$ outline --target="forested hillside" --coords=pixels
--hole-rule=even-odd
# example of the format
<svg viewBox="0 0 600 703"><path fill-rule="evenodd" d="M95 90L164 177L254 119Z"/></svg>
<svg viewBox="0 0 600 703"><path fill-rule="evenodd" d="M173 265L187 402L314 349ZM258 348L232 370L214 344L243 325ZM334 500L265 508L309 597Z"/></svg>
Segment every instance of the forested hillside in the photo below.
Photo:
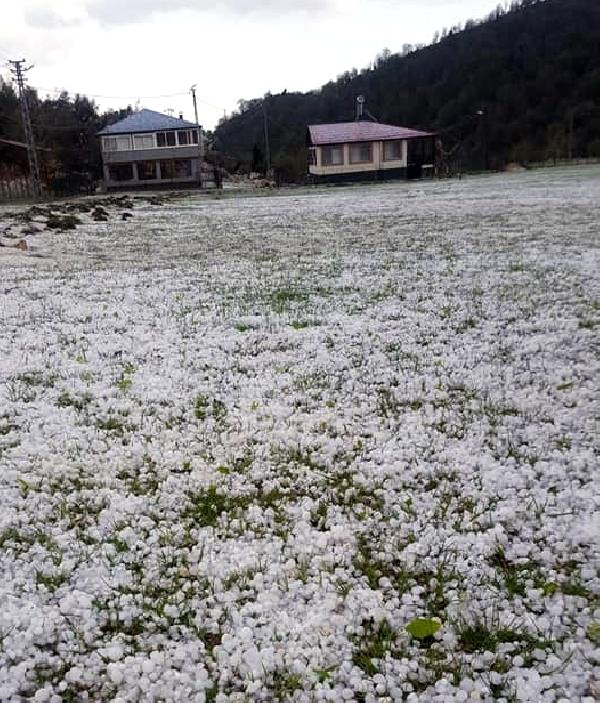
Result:
<svg viewBox="0 0 600 703"><path fill-rule="evenodd" d="M66 92L57 98L39 97L35 90L29 89L28 97L37 148L46 149L39 154L46 182L58 191L77 191L79 187L101 176L101 160L99 142L96 133L108 123L116 121L131 112L131 108L100 113L94 102L80 95L71 100ZM0 140L23 141L24 137L18 98L12 86L0 81ZM28 173L26 150L0 141L0 176L14 176Z"/></svg>
<svg viewBox="0 0 600 703"><path fill-rule="evenodd" d="M354 69L310 93L282 93L240 103L240 112L221 122L216 131L216 143L231 168L264 169L264 109L268 116L272 165L283 180L298 180L306 171L305 128L308 123L352 120L355 99L361 93L367 98L368 111L379 121L439 131L450 159L469 169L500 168L512 160L523 163L572 156L600 156L600 2L596 0L523 0L513 3L509 11L499 8L483 21L468 20L464 25L441 31L430 46L417 48L407 47L397 55L384 50L372 66L359 71Z"/></svg>

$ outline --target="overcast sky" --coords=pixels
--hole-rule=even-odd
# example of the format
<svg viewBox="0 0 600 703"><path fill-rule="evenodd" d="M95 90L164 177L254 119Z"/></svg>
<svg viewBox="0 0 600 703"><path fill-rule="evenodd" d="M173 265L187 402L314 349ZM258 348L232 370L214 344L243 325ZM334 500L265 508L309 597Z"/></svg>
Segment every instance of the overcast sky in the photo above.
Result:
<svg viewBox="0 0 600 703"><path fill-rule="evenodd" d="M117 108L129 104L164 111L170 108L188 118L194 117L189 89L192 84L198 85L200 123L211 129L219 118L237 108L237 101L276 92L314 89L352 67L364 68L385 46L395 53L406 43L429 43L435 31L489 13L499 0L262 0L218 0L212 3L207 0L1 0L0 27L0 60L24 58L36 65L27 75L31 85L43 88L41 95L61 88L94 96L101 108Z"/></svg>

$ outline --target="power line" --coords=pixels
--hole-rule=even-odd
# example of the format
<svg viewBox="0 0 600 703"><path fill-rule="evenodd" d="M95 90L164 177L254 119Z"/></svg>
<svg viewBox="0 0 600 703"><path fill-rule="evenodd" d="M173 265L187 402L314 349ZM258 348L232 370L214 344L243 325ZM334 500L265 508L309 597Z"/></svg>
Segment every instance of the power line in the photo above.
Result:
<svg viewBox="0 0 600 703"><path fill-rule="evenodd" d="M226 109L222 107L217 106L211 103L200 98L198 98L198 101L209 107L210 107L217 111L226 113Z"/></svg>
<svg viewBox="0 0 600 703"><path fill-rule="evenodd" d="M129 100L132 99L156 99L181 96L188 94L188 91L168 94L149 96L130 95L128 96L112 96L88 93L83 91L68 91L57 88L51 88L39 86L30 86L37 90L41 90L51 92L60 92L58 93L66 92L71 95L80 95L86 97L109 99Z"/></svg>
<svg viewBox="0 0 600 703"><path fill-rule="evenodd" d="M112 96L100 94L95 94L82 91L77 91L55 88L51 88L40 86L30 86L39 91L58 92L67 92L68 95L80 95L86 97L108 99L130 100L159 99L188 95L189 91L149 96L131 95ZM198 102L202 103L220 112L225 109L201 98L197 98Z"/></svg>

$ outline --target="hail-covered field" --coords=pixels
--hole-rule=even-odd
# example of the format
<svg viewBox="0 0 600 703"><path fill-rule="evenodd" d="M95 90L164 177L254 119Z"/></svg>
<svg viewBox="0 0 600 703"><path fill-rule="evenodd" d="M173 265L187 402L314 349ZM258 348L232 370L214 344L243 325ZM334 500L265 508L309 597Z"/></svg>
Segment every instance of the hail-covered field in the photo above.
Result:
<svg viewBox="0 0 600 703"><path fill-rule="evenodd" d="M588 168L443 182L405 183L219 200L193 196L162 206L140 205L131 220L89 223L70 233L42 234L31 241L32 250L0 257L0 701L217 701L551 701L592 703L599 695L600 586L598 554L599 274L600 168Z"/></svg>

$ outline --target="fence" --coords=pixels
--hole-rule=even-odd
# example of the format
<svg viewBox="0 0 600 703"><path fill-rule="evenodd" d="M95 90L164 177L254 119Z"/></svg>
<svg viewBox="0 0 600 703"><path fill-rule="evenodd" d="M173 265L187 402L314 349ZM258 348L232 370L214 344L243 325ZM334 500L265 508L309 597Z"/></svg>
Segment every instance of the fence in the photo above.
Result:
<svg viewBox="0 0 600 703"><path fill-rule="evenodd" d="M600 157L577 157L572 159L565 158L555 159L557 160L551 159L541 162L533 162L527 163L527 168L545 168L578 165L589 165L600 164Z"/></svg>
<svg viewBox="0 0 600 703"><path fill-rule="evenodd" d="M35 192L32 181L27 178L14 178L6 180L0 180L0 202L8 202L22 200L33 199L35 196Z"/></svg>

